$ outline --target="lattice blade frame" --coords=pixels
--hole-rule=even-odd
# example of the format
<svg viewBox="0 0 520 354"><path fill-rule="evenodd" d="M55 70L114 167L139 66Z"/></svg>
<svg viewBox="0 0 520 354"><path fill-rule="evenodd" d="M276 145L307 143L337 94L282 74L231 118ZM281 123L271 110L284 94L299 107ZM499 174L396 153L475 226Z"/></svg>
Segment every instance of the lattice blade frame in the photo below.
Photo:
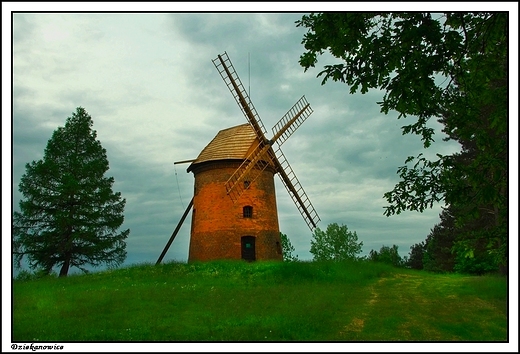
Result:
<svg viewBox="0 0 520 354"><path fill-rule="evenodd" d="M320 219L317 213L300 183L282 151L279 148L273 152L273 159L279 175L284 185L311 231L315 229Z"/></svg>
<svg viewBox="0 0 520 354"><path fill-rule="evenodd" d="M222 53L224 54L219 55L214 59L212 61L234 98L249 123L250 123L261 142L266 142L268 141L266 137L267 132L258 114L238 76L226 52Z"/></svg>
<svg viewBox="0 0 520 354"><path fill-rule="evenodd" d="M280 147L292 134L313 112L313 111L306 99L303 95L284 116L274 125L272 129L273 135L273 141Z"/></svg>
<svg viewBox="0 0 520 354"><path fill-rule="evenodd" d="M269 163L274 164L270 158L270 156L267 152L272 148L270 146L259 143L257 146L242 163L228 180L225 184L227 193L235 203L246 188L243 182L248 180L249 184L253 183L260 174L269 164ZM265 159L267 156L267 161L261 159Z"/></svg>
<svg viewBox="0 0 520 354"><path fill-rule="evenodd" d="M292 169L281 151L280 147L288 138L307 118L313 112L304 96L285 114L273 128L273 141L266 139L267 132L235 70L226 52L225 52L212 61L246 118L253 128L260 142L250 155L235 172L226 183L227 192L235 202L245 189L242 181L248 180L252 183L251 176L255 179L269 164L264 160L263 166L260 162L264 156L274 165L286 189L312 232L320 219ZM271 146L276 141L278 148L275 152ZM254 177L251 173L257 173Z"/></svg>

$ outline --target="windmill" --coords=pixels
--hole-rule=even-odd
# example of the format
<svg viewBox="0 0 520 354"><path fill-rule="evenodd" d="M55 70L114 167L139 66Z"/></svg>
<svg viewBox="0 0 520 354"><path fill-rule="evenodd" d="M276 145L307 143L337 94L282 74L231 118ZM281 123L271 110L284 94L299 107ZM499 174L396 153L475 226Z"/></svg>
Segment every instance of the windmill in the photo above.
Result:
<svg viewBox="0 0 520 354"><path fill-rule="evenodd" d="M281 146L308 117L313 112L304 95L296 103L272 128L273 138L268 139L266 130L239 78L226 52L212 61L246 118L248 123L222 130L214 138L201 152L195 160L180 161L176 163L192 162L186 172L193 172L195 177L194 196L190 202L157 262L160 263L184 221L189 211L193 206L189 255L189 261L220 259L244 259L249 261L264 259L283 259L278 221L274 183L274 174L278 174L286 189L311 231L315 229L320 219L295 174L281 150Z"/></svg>

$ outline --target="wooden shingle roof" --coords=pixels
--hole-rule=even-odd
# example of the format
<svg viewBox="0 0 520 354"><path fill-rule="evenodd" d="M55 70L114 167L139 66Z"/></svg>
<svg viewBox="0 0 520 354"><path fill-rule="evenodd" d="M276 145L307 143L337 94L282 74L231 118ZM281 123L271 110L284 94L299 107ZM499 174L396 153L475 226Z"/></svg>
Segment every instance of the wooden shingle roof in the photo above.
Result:
<svg viewBox="0 0 520 354"><path fill-rule="evenodd" d="M196 159L188 169L188 171L192 169L192 165L209 161L231 159L244 159L248 156L254 142L259 142L254 131L250 124L247 123L219 131L212 141L204 148Z"/></svg>

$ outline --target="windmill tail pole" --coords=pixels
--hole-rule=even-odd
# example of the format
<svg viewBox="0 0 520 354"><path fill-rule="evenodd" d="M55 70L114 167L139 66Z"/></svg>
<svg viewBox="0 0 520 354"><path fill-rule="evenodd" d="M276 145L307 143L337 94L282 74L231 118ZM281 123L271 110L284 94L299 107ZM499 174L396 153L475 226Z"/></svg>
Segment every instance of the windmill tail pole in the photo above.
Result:
<svg viewBox="0 0 520 354"><path fill-rule="evenodd" d="M190 202L180 220L178 224L165 247L158 259L156 263L156 265L160 264L162 260L167 252L171 244L176 236L186 217L189 211L193 205L193 197Z"/></svg>

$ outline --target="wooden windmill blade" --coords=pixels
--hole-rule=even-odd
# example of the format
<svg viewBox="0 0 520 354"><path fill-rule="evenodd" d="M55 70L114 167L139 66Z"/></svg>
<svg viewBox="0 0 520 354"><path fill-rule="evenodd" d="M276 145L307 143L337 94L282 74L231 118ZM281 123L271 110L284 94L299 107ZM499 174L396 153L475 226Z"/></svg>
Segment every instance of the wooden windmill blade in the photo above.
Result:
<svg viewBox="0 0 520 354"><path fill-rule="evenodd" d="M273 138L270 140L266 138L266 131L235 70L228 56L224 53L213 60L214 64L236 101L257 135L259 143L251 153L243 162L226 183L227 194L236 202L246 187L245 181L252 183L261 172L271 163L279 174L282 181L301 214L311 230L315 228L320 219L292 169L281 151L280 147L307 118L313 112L304 96L285 114L273 128ZM278 149L273 151L272 146L276 141Z"/></svg>
<svg viewBox="0 0 520 354"><path fill-rule="evenodd" d="M303 95L290 110L273 126L272 130L274 138L273 139L278 144L276 145L281 146L292 134L313 112L313 111L306 99Z"/></svg>
<svg viewBox="0 0 520 354"><path fill-rule="evenodd" d="M281 146L304 121L314 112L303 95L298 102L286 113L272 129L274 136L270 143L276 143L278 147L276 150L270 150L271 158L284 185L311 231L315 229L320 219L308 197L280 148Z"/></svg>
<svg viewBox="0 0 520 354"><path fill-rule="evenodd" d="M292 199L311 231L315 229L320 219L317 213L300 183L282 151L280 148L270 152L274 155L273 159L277 168L277 171L284 185Z"/></svg>
<svg viewBox="0 0 520 354"><path fill-rule="evenodd" d="M311 231L315 229L320 219L308 197L282 151L280 146L301 124L312 112L310 106L303 96L280 121L284 123L276 133L272 140L267 144L259 143L258 145L231 177L226 184L228 191L234 201L237 199L245 188L242 182L247 175L251 182L252 182L250 173L254 171L258 174L268 165L267 160L274 166L280 177L284 185ZM277 143L278 148L273 150L271 144ZM285 139L280 143L278 142L283 138ZM262 161L264 165L258 166ZM275 127L279 127L278 123Z"/></svg>
<svg viewBox="0 0 520 354"><path fill-rule="evenodd" d="M227 192L234 202L236 202L244 190L260 176L262 171L268 166L271 159L267 151L271 149L270 145L259 143L255 149L248 156L231 176L225 184ZM245 181L248 182L246 187Z"/></svg>
<svg viewBox="0 0 520 354"><path fill-rule="evenodd" d="M267 142L266 136L267 132L254 107L231 62L226 52L217 56L217 58L212 60L213 63L229 89L238 105L255 131L261 142Z"/></svg>
<svg viewBox="0 0 520 354"><path fill-rule="evenodd" d="M269 154L265 154L269 148L269 141L266 137L267 132L261 120L229 58L226 51L212 61L243 113L255 132L259 140L259 144L243 162L225 184L228 195L236 202L240 196L247 187L242 183L246 180L252 183L260 173L268 166L263 159Z"/></svg>

